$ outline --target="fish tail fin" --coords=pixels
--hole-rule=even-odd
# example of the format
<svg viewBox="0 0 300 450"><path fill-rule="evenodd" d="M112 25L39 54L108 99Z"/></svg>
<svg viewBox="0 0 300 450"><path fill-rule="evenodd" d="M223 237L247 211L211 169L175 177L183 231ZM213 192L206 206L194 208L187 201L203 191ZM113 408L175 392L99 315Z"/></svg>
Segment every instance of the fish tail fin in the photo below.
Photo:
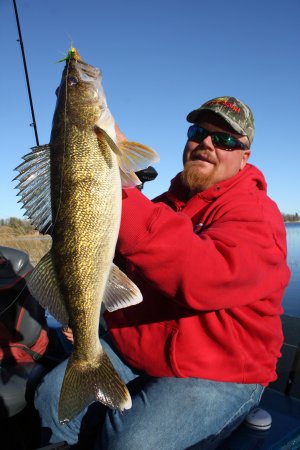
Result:
<svg viewBox="0 0 300 450"><path fill-rule="evenodd" d="M63 424L68 422L91 403L94 401L98 401L108 407L122 411L125 409L130 409L132 405L130 394L126 386L117 373L105 352L101 349L99 357L92 361L85 361L75 358L73 354L69 359L62 386L59 403L59 421Z"/></svg>

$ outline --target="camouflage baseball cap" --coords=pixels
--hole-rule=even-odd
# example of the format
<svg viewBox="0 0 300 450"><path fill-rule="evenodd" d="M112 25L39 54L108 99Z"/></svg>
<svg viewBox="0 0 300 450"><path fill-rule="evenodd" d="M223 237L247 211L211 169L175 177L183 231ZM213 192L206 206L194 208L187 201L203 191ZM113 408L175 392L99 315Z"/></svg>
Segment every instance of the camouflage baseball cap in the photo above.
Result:
<svg viewBox="0 0 300 450"><path fill-rule="evenodd" d="M195 123L205 116L205 112L210 111L215 113L222 117L237 133L247 136L251 145L254 135L254 117L249 107L244 103L233 97L224 96L226 97L218 97L208 101L198 108L199 109L194 110L187 115L187 122Z"/></svg>

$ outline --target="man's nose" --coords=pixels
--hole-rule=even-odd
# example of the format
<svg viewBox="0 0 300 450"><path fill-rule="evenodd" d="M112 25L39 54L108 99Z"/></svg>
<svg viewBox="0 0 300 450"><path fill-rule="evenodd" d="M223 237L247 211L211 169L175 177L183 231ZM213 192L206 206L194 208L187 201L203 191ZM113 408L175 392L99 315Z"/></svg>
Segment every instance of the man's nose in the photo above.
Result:
<svg viewBox="0 0 300 450"><path fill-rule="evenodd" d="M215 148L214 147L211 136L207 136L199 145L200 149L204 149L212 151L214 151Z"/></svg>

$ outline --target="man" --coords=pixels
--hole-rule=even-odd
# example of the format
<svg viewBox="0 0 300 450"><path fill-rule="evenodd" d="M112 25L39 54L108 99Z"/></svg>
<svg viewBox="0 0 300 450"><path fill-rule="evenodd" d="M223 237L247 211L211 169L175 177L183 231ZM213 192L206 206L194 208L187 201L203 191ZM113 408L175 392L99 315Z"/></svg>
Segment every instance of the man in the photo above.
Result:
<svg viewBox="0 0 300 450"><path fill-rule="evenodd" d="M286 242L284 225L278 207L267 197L265 180L260 171L248 163L254 132L253 116L247 105L232 97L220 97L207 102L187 116L190 126L183 156L184 170L173 179L169 190L151 203L138 189L123 190L122 218L117 249L117 261L143 292L143 303L105 315L109 332L102 344L131 392L133 407L121 414L95 403L64 427L57 423L57 403L65 366L65 362L50 373L37 392L36 405L41 415L43 428L51 429L51 442L65 440L72 444L91 436L93 430L97 431L95 448L119 450L158 449L216 448L221 439L234 429L260 400L264 387L276 378L276 365L282 343L280 316L282 312L281 301L290 276L286 261Z"/></svg>

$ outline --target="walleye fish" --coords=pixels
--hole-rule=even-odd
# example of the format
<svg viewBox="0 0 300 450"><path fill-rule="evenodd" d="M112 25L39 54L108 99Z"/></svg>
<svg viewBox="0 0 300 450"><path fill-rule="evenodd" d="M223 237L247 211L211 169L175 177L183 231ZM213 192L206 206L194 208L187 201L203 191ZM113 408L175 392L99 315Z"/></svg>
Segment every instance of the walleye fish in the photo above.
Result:
<svg viewBox="0 0 300 450"><path fill-rule="evenodd" d="M57 91L57 101L49 145L34 147L31 152L23 157L24 161L18 168L19 194L27 215L38 230L52 235L52 248L40 261L27 281L32 295L62 324L72 327L74 339L74 349L69 359L61 391L59 405L59 419L62 424L68 422L90 403L96 400L111 408L122 410L131 408L131 399L127 388L116 372L101 346L98 334L101 304L102 300L109 311L139 303L143 299L137 287L112 263L119 229L121 209L121 178L125 186L132 186L141 183L134 172L146 167L159 159L154 151L140 144L128 141L117 143L114 120L108 108L101 82L100 70L83 62L76 49L72 48L68 53L60 85Z"/></svg>

